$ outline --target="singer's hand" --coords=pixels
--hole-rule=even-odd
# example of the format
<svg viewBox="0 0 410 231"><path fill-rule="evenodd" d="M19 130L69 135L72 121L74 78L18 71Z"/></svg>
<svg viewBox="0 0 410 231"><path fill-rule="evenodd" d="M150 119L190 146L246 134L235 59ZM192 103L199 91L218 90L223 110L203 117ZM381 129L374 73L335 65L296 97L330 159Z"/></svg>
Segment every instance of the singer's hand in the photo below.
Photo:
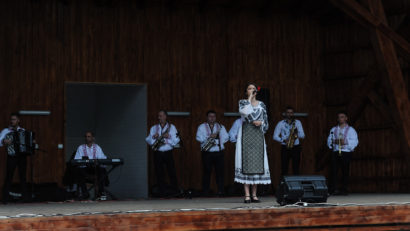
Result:
<svg viewBox="0 0 410 231"><path fill-rule="evenodd" d="M153 137L153 139L157 139L159 136L159 134L157 132Z"/></svg>
<svg viewBox="0 0 410 231"><path fill-rule="evenodd" d="M167 133L162 136L167 139L169 138L169 134Z"/></svg>
<svg viewBox="0 0 410 231"><path fill-rule="evenodd" d="M253 121L253 123L254 125L259 127L260 126L262 125L262 121Z"/></svg>
<svg viewBox="0 0 410 231"><path fill-rule="evenodd" d="M13 142L12 141L8 139L4 139L3 142L5 145L9 145Z"/></svg>
<svg viewBox="0 0 410 231"><path fill-rule="evenodd" d="M216 138L217 136L217 134L211 134L210 137L212 138Z"/></svg>

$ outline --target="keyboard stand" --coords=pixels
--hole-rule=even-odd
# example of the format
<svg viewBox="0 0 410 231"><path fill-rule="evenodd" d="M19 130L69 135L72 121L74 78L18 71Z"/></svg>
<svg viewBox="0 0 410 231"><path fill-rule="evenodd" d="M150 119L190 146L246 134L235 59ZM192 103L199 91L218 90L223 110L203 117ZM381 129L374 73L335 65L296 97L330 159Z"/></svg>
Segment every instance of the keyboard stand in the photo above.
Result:
<svg viewBox="0 0 410 231"><path fill-rule="evenodd" d="M94 192L94 196L93 200L97 200L97 193L99 189L98 190L99 182L100 184L103 179L99 179L97 169L101 166L99 165L95 165L95 172L94 170L95 177L94 175L95 179L94 184L89 187L91 188L88 188L88 191L93 190L91 189L95 188ZM117 200L117 199L113 193L112 193L104 187L104 192L113 200ZM120 165L111 165L111 167L107 172L106 176L109 177L109 174Z"/></svg>

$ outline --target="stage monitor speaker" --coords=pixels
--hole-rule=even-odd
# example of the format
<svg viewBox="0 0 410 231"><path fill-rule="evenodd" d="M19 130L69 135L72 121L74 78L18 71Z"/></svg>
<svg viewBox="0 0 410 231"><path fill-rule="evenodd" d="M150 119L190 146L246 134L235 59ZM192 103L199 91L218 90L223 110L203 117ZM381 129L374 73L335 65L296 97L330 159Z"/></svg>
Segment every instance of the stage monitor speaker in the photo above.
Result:
<svg viewBox="0 0 410 231"><path fill-rule="evenodd" d="M319 203L323 203L327 201L328 193L328 189L326 183L326 179L324 176L314 175L307 175L305 176L284 176L278 187L277 192L277 201L280 205L293 204L298 202Z"/></svg>

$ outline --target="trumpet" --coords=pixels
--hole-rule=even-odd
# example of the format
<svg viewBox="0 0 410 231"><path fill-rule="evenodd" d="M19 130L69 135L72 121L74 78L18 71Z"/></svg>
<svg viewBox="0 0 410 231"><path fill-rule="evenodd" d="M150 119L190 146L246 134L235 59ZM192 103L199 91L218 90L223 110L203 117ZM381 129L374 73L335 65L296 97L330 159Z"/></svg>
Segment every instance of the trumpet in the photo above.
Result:
<svg viewBox="0 0 410 231"><path fill-rule="evenodd" d="M343 155L342 154L342 144L343 134L341 133L339 133L338 138L338 148L339 156Z"/></svg>
<svg viewBox="0 0 410 231"><path fill-rule="evenodd" d="M286 144L287 149L292 149L294 146L296 139L298 138L297 131L295 124L295 121L293 121L289 136L289 137Z"/></svg>
<svg viewBox="0 0 410 231"><path fill-rule="evenodd" d="M207 152L208 151L215 145L216 145L216 138L209 137L205 142L206 143L202 146L201 151ZM220 127L217 132L215 134L219 134L219 133L221 129ZM215 133L211 133L213 134Z"/></svg>

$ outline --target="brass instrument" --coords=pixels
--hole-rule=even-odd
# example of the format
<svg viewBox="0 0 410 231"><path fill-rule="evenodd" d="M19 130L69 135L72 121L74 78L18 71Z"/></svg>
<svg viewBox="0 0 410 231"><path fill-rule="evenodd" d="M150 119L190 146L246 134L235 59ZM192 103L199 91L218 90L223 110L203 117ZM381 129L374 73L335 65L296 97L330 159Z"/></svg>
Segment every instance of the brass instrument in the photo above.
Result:
<svg viewBox="0 0 410 231"><path fill-rule="evenodd" d="M207 152L208 151L216 144L216 138L209 137L205 142L206 143L202 146L201 151ZM221 129L221 126L216 133L215 134L218 134L219 134L219 133ZM214 133L211 134L211 135L214 134Z"/></svg>
<svg viewBox="0 0 410 231"><path fill-rule="evenodd" d="M293 119L292 125L288 139L286 145L287 149L292 149L294 146L296 139L298 138L297 131L295 123L295 122Z"/></svg>
<svg viewBox="0 0 410 231"><path fill-rule="evenodd" d="M340 132L338 136L338 148L339 156L343 155L342 154L342 144L343 134Z"/></svg>
<svg viewBox="0 0 410 231"><path fill-rule="evenodd" d="M165 140L164 135L169 133L170 128L171 126L170 123L166 131L158 137L154 143L151 148L152 148L153 151L158 151L159 148L165 144Z"/></svg>

